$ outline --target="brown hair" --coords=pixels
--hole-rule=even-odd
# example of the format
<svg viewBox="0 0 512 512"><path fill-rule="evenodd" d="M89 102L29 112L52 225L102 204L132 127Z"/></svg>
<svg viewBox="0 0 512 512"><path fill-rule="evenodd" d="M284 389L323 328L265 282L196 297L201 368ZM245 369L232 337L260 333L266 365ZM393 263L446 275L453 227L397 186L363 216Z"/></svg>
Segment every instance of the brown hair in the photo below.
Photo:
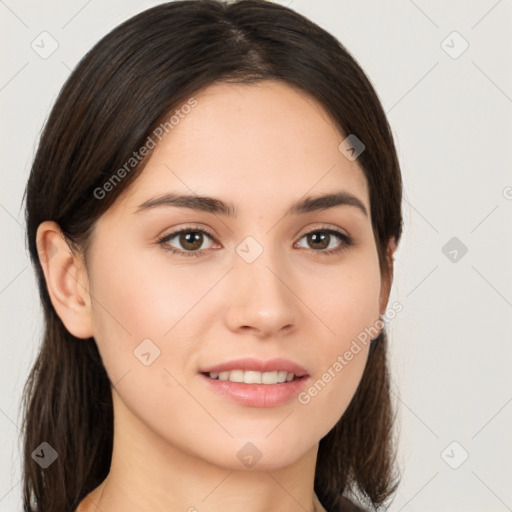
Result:
<svg viewBox="0 0 512 512"><path fill-rule="evenodd" d="M74 511L82 499L105 479L109 471L113 441L113 411L110 384L93 338L80 341L66 330L50 301L36 246L36 230L45 219L58 222L70 245L87 254L88 242L98 219L141 172L147 157L99 201L94 193L126 162L170 112L200 90L217 81L248 83L267 79L280 80L312 96L325 108L342 135L355 134L367 147L358 159L369 185L371 216L382 276L392 277L392 261L385 249L392 236L398 244L402 231L400 170L391 131L378 98L368 78L340 42L317 25L288 8L261 0L243 0L229 4L216 0L186 0L162 4L138 14L111 31L84 56L63 87L42 132L25 193L26 205L27 241L44 310L45 331L41 348L24 389L23 501L26 512ZM396 487L393 458L392 411L386 356L386 334L384 329L371 345L368 361L359 386L349 406L335 427L320 441L314 486L321 503L330 511L341 510L345 495L357 495L376 508L385 503ZM58 452L58 460L44 470L32 458L32 452L45 440Z"/></svg>

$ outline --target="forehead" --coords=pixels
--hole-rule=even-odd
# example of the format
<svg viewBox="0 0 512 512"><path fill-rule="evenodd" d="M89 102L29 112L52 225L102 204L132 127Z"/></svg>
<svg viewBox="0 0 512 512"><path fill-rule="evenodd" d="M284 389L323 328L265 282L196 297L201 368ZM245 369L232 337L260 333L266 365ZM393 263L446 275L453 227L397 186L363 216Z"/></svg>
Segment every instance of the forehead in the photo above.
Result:
<svg viewBox="0 0 512 512"><path fill-rule="evenodd" d="M286 204L305 195L343 189L358 195L369 209L367 183L363 172L357 162L348 160L338 148L345 135L340 132L322 106L310 96L284 83L273 81L265 81L252 84L219 83L212 85L193 96L195 106L170 113L169 118L175 113L173 125L157 144L142 173L125 192L117 204L133 211L141 201L155 194L170 191L204 194L227 199L238 204L241 210L253 206Z"/></svg>

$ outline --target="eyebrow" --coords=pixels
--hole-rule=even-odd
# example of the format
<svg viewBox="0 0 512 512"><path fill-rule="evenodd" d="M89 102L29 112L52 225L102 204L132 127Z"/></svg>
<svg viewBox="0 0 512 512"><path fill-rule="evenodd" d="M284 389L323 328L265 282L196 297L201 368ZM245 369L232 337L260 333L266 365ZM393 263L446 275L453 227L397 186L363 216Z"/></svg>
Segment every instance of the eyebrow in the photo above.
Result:
<svg viewBox="0 0 512 512"><path fill-rule="evenodd" d="M137 207L136 213L159 207L180 207L192 209L198 211L232 217L237 215L236 209L233 203L227 203L219 199L207 196L187 195L181 195L173 193L169 193L149 199ZM308 197L298 202L291 207L285 215L305 214L313 211L324 210L340 206L351 206L356 208L368 217L368 213L366 208L362 201L355 196L345 191L341 191L315 197Z"/></svg>

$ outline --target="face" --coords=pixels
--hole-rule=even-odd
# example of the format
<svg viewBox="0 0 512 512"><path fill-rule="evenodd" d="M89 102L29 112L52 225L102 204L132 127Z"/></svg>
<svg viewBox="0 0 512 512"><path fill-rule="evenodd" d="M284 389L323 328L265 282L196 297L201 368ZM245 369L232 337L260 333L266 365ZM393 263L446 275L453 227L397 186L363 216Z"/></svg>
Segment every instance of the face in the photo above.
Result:
<svg viewBox="0 0 512 512"><path fill-rule="evenodd" d="M112 384L116 407L123 407L138 434L223 467L243 467L242 455L262 453L258 465L268 469L289 464L312 448L331 430L347 408L359 382L367 360L368 346L361 345L348 361L345 355L359 334L378 320L382 295L377 251L371 225L368 187L359 163L348 159L337 149L344 137L336 130L325 111L312 99L281 83L265 82L250 85L216 84L193 96L197 102L159 142L144 171L100 219L95 230L87 266L93 334ZM279 358L301 367L307 375L287 383L257 384L216 381L203 372L242 357L264 361ZM344 194L321 209L304 200L332 194ZM258 373L234 372L234 379L262 378ZM279 370L249 362L245 369ZM176 202L176 196L190 196L189 201ZM241 362L232 364L233 369L244 369ZM198 200L198 196L212 198L217 202ZM286 370L286 361L276 363ZM264 379L276 378L271 371Z"/></svg>

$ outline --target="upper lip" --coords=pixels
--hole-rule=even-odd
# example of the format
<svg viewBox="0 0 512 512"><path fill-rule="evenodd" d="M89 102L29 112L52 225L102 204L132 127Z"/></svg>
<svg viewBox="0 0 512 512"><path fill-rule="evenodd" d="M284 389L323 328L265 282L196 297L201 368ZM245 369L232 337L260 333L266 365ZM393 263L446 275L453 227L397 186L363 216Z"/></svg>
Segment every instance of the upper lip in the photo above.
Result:
<svg viewBox="0 0 512 512"><path fill-rule="evenodd" d="M240 358L205 368L201 370L201 373L207 373L237 370L249 370L262 372L283 371L294 374L298 377L306 376L308 373L302 366L290 360L282 358L276 358L268 360L263 360L252 358Z"/></svg>

